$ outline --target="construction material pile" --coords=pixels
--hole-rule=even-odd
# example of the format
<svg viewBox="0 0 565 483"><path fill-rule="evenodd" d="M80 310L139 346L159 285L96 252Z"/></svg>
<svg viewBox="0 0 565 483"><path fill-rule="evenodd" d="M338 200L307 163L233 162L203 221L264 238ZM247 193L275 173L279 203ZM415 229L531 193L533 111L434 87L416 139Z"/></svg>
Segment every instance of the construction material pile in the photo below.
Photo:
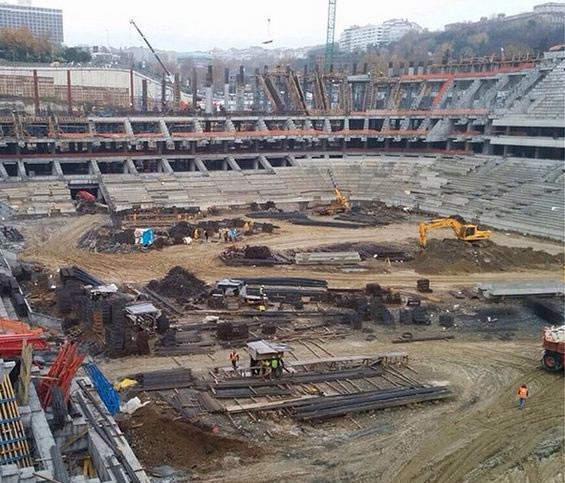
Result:
<svg viewBox="0 0 565 483"><path fill-rule="evenodd" d="M401 262L413 260L414 258L412 254L398 247L387 245L383 245L367 242L347 242L329 245L325 245L308 250L301 250L301 252L307 252L311 251L320 252L342 252L353 251L359 253L362 260L372 259L374 258L382 260L399 261Z"/></svg>
<svg viewBox="0 0 565 483"><path fill-rule="evenodd" d="M272 252L269 247L261 245L255 246L248 245L242 248L231 246L224 250L220 256L220 258L225 264L235 266L249 265L268 266L279 264L286 264L290 263L290 259L283 255Z"/></svg>
<svg viewBox="0 0 565 483"><path fill-rule="evenodd" d="M0 243L19 243L24 241L24 237L16 228L8 226L0 226Z"/></svg>
<svg viewBox="0 0 565 483"><path fill-rule="evenodd" d="M77 245L80 248L89 250L94 252L105 253L131 253L140 249L139 245L135 245L135 238L134 229L130 229L115 231L107 227L101 227L88 231L79 238Z"/></svg>
<svg viewBox="0 0 565 483"><path fill-rule="evenodd" d="M168 297L182 301L199 296L206 290L206 283L193 275L192 273L180 266L174 266L162 280L152 280L148 283L147 288L162 296Z"/></svg>
<svg viewBox="0 0 565 483"><path fill-rule="evenodd" d="M434 239L428 241L427 247L416 256L415 263L415 269L418 273L429 274L459 274L466 273L499 272L520 269L547 268L552 265L557 267L564 262L564 255L552 255L546 252L527 248L509 247L498 245L492 241L486 240L476 243L471 243L453 239L438 240Z"/></svg>

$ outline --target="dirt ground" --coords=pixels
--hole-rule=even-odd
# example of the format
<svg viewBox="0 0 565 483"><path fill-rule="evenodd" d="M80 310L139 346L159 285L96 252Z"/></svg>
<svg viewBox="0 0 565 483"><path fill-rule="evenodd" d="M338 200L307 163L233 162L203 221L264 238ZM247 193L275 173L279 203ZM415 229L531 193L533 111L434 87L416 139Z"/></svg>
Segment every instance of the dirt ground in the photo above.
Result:
<svg viewBox="0 0 565 483"><path fill-rule="evenodd" d="M146 282L152 279L161 278L176 264L186 268L202 279L210 283L227 276L232 277L282 275L313 276L313 269L291 266L265 267L226 267L217 257L226 246L224 242L196 243L189 246L179 245L141 253L120 254L92 253L77 247L77 241L83 233L108 219L101 215L69 218L54 218L23 223L18 227L26 236L26 247L22 255L24 259L41 262L53 269L58 269L61 265L76 264L109 282L126 283ZM267 245L274 250L284 250L315 247L319 245L351 241L392 242L412 243L417 247L415 222L406 222L380 227L373 227L354 230L319 227L298 226L283 222L277 222L280 227L277 233L254 235L238 243L242 246L249 243ZM517 269L505 272L440 275L430 277L434 288L451 288L455 285L462 286L484 281L531 279L560 279L561 264L525 271ZM357 288L375 280L375 273L362 271L347 273L337 269L323 270L323 275L314 270L314 276L326 278L331 286ZM532 239L500 232L494 234L492 240L501 245L519 247L528 247L554 254L564 253L563 245L555 242ZM379 283L402 288L413 287L420 274L399 264L393 265L389 273L378 273ZM433 232L432 238L441 238L451 236L450 232Z"/></svg>
<svg viewBox="0 0 565 483"><path fill-rule="evenodd" d="M209 457L213 465L189 466L191 481L222 483L270 483L275 480L311 483L349 482L356 483L460 483L561 483L565 481L565 436L564 377L540 370L540 339L530 331L518 332L511 341L489 340L454 328L455 340L419 342L400 346L389 342L405 329L374 326L376 340L368 341L363 333L355 332L345 338L327 341L323 347L335 355L360 354L407 351L417 380L449 384L456 395L452 400L358 415L353 419L341 418L318 425L300 425L285 416L265 413L257 422L243 415L239 419L240 435L262 450L256 454L245 443L217 446ZM363 287L367 282L412 289L420 275L401 266L393 266L390 273L319 271L287 266L263 268L225 266L216 258L226 244L216 243L169 247L161 251L118 255L90 253L75 247L80 235L106 218L97 216L32 221L20 227L26 238L24 258L44 263L54 269L67 264L76 264L107 281L136 283L162 277L173 266L180 265L210 283L224 276L287 275L324 277L335 287ZM297 226L277 221L281 228L278 233L257 235L242 242L266 245L275 250L295 249L346 241L396 242L416 243L416 224L405 222L383 227L350 230ZM136 357L100 361L100 367L111 380L139 371L183 366L206 372L214 366L226 365L229 350L221 350L210 356L199 355L170 358ZM430 276L433 289L451 289L491 280L562 279L561 264L540 269ZM496 244L517 247L528 247L554 254L564 253L562 244L498 232L492 238ZM132 443L161 430L160 415L140 419L141 427L133 430ZM520 383L527 383L531 396L524 411L517 409L516 390ZM149 467L162 462L141 453L141 459ZM312 358L305 348L296 347L297 358ZM440 328L410 328L414 335ZM451 234L434 232L431 238L444 238ZM175 431L185 432L184 424L178 422ZM191 444L205 444L189 438ZM174 457L171 464L180 464Z"/></svg>
<svg viewBox="0 0 565 483"><path fill-rule="evenodd" d="M419 380L441 384L448 383L456 393L452 400L354 416L354 420L342 418L316 425L300 425L285 416L266 414L257 422L241 415L240 423L244 435L265 451L266 455L250 455L246 446L228 450L229 470L224 463L225 452L217 452L217 467L195 468L192 474L193 481L232 483L268 483L277 475L277 480L309 483L336 482L370 483L377 482L433 482L560 483L564 481L565 436L564 377L540 370L539 338L520 337L510 342L470 340L459 334L451 341L431 341L398 346L389 342L394 336L392 329L376 329L377 341L367 342L360 333L344 339L327 342L324 347L334 354L369 354L405 350ZM215 353L216 364L204 355L169 358L131 358L101 363L102 370L115 379L142 367L158 368L184 366L203 371L227 360L227 350ZM520 383L528 384L530 395L525 411L518 410L515 392ZM297 345L295 349L299 358L312 357Z"/></svg>

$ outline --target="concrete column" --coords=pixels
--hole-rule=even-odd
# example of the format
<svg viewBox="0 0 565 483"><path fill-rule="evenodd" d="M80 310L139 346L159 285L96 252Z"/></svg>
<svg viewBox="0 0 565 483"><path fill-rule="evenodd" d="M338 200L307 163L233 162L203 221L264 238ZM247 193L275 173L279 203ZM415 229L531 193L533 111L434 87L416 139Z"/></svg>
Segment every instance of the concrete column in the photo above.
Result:
<svg viewBox="0 0 565 483"><path fill-rule="evenodd" d="M272 166L266 157L262 155L263 156L259 156L258 160L265 170L272 172L274 172L274 170Z"/></svg>
<svg viewBox="0 0 565 483"><path fill-rule="evenodd" d="M124 128L125 132L128 137L135 137L135 135L132 128L130 120L126 118L123 122L124 122Z"/></svg>
<svg viewBox="0 0 565 483"><path fill-rule="evenodd" d="M164 120L160 118L159 123L160 130L163 136L167 138L171 138L171 135L167 126Z"/></svg>
<svg viewBox="0 0 565 483"><path fill-rule="evenodd" d="M538 146L537 145L534 149L534 157L535 159L539 159L540 157L540 147Z"/></svg>
<svg viewBox="0 0 565 483"><path fill-rule="evenodd" d="M225 161L226 161L230 168L235 171L241 171L241 168L237 163L234 157L232 156L228 156Z"/></svg>
<svg viewBox="0 0 565 483"><path fill-rule="evenodd" d="M9 177L8 173L3 163L1 161L0 164L0 178L2 178L4 180L8 179Z"/></svg>
<svg viewBox="0 0 565 483"><path fill-rule="evenodd" d="M229 69L227 68L225 69L224 88L224 108L227 113L231 110L229 106L230 85L229 82Z"/></svg>
<svg viewBox="0 0 565 483"><path fill-rule="evenodd" d="M504 145L503 152L503 156L506 157L508 156L508 145Z"/></svg>
<svg viewBox="0 0 565 483"><path fill-rule="evenodd" d="M39 91L38 78L37 71L35 68L33 71L33 87L34 107L35 115L39 117L40 111L40 104Z"/></svg>
<svg viewBox="0 0 565 483"><path fill-rule="evenodd" d="M71 71L69 68L67 71L67 93L68 113L70 115L72 115L72 88L71 75Z"/></svg>
<svg viewBox="0 0 565 483"><path fill-rule="evenodd" d="M254 170L258 170L259 168L259 161L256 157L253 161L253 165L252 166Z"/></svg>
<svg viewBox="0 0 565 483"><path fill-rule="evenodd" d="M102 175L100 170L97 162L95 159L91 159L89 162L89 173L98 176Z"/></svg>
<svg viewBox="0 0 565 483"><path fill-rule="evenodd" d="M64 174L60 163L58 160L54 160L53 163L53 175L58 176L56 177L63 178L64 176Z"/></svg>
<svg viewBox="0 0 565 483"><path fill-rule="evenodd" d="M131 158L127 158L124 163L124 172L128 174L138 174L138 172L132 159Z"/></svg>
<svg viewBox="0 0 565 483"><path fill-rule="evenodd" d="M161 165L162 172L169 174L174 174L174 170L172 168L169 162L166 158L161 158L160 167Z"/></svg>
<svg viewBox="0 0 565 483"><path fill-rule="evenodd" d="M198 171L207 175L209 175L209 171L208 170L201 159L200 158L196 158L194 161L196 166L198 169Z"/></svg>
<svg viewBox="0 0 565 483"><path fill-rule="evenodd" d="M205 106L205 111L207 114L211 114L213 110L213 89L210 85L210 87L206 87Z"/></svg>
<svg viewBox="0 0 565 483"><path fill-rule="evenodd" d="M28 177L27 176L24 163L23 160L18 160L17 163L18 176L23 179L24 178Z"/></svg>
<svg viewBox="0 0 565 483"><path fill-rule="evenodd" d="M222 170L227 171L228 169L228 162L225 158L222 162Z"/></svg>

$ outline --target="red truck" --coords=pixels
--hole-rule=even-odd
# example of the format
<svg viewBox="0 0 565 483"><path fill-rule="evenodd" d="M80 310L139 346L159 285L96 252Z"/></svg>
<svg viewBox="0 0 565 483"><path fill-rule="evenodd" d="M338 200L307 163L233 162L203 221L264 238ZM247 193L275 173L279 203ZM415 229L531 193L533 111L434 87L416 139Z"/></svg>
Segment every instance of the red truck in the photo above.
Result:
<svg viewBox="0 0 565 483"><path fill-rule="evenodd" d="M564 367L565 353L565 326L545 328L542 333L542 346L544 351L542 361L543 366L546 370L555 371L562 371Z"/></svg>

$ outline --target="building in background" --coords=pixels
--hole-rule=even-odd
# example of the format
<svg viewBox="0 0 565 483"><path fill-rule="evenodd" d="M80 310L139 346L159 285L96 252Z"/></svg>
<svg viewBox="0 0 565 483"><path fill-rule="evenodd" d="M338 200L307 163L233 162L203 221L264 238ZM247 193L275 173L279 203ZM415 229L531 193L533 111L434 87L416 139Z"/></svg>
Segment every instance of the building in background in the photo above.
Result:
<svg viewBox="0 0 565 483"><path fill-rule="evenodd" d="M14 4L0 3L0 28L17 28L26 27L36 36L40 38L46 38L53 42L61 43L64 41L63 30L63 12L59 9L36 7L32 6L30 1L21 1L16 5Z"/></svg>
<svg viewBox="0 0 565 483"><path fill-rule="evenodd" d="M507 16L503 13L499 13L490 17L483 17L477 22L458 22L445 25L445 30L457 30L462 28L479 26L487 23L517 27L525 24L531 21L538 22L542 22L550 24L563 24L565 29L565 3L559 2L549 2L534 6L532 11Z"/></svg>
<svg viewBox="0 0 565 483"><path fill-rule="evenodd" d="M404 19L392 19L376 25L372 24L361 26L353 26L344 30L340 37L339 44L340 49L346 51L365 50L370 45L387 45L398 40L410 31L420 31L423 29L417 24Z"/></svg>

